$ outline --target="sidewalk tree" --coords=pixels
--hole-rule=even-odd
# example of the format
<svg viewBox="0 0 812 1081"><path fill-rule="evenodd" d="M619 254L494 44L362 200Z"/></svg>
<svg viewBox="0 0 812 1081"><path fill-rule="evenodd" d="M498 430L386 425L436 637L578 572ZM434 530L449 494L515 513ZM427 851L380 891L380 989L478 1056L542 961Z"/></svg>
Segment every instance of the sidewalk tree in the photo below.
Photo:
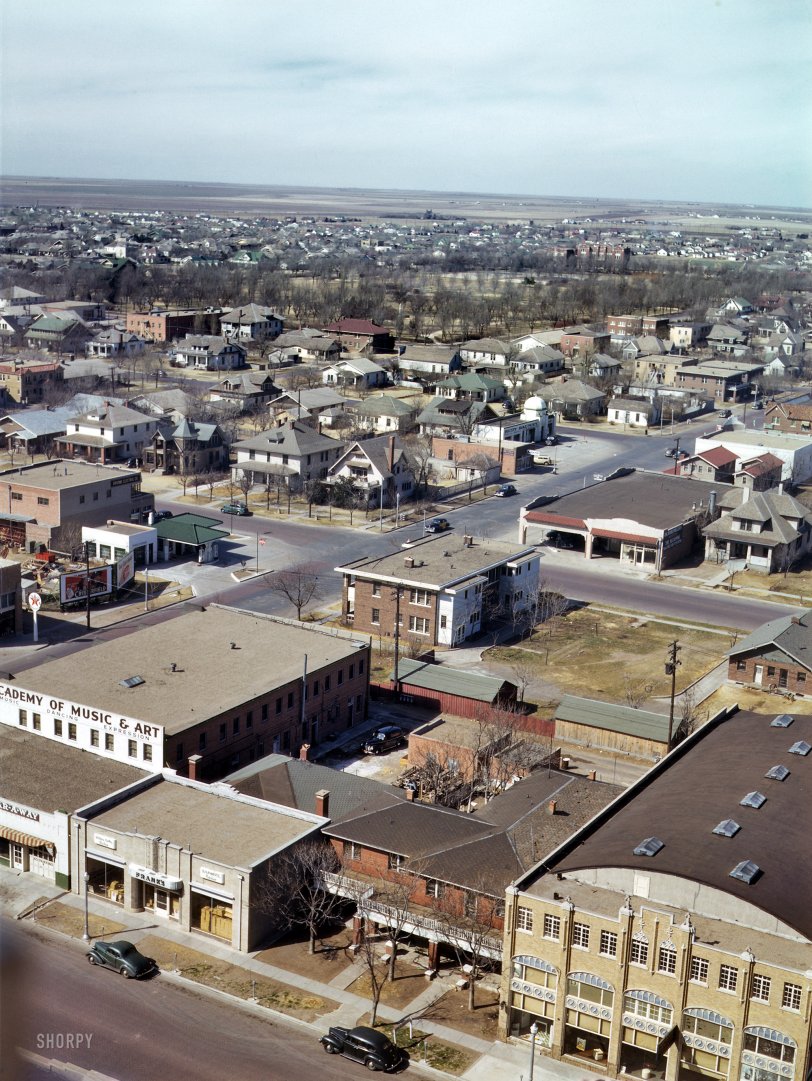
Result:
<svg viewBox="0 0 812 1081"><path fill-rule="evenodd" d="M296 609L297 619L301 622L303 609L313 600L317 600L321 597L318 572L313 564L301 563L266 576L263 580L270 591L284 598Z"/></svg>
<svg viewBox="0 0 812 1081"><path fill-rule="evenodd" d="M377 923L386 925L392 945L389 952L387 980L394 981L395 977L398 942L411 919L414 900L420 880L417 876L406 869L404 856L389 857L404 862L390 871L391 877L380 876L375 882L371 898L362 904L367 908L366 915Z"/></svg>
<svg viewBox="0 0 812 1081"><path fill-rule="evenodd" d="M303 926L308 932L308 954L316 954L316 944L321 930L337 917L346 902L344 898L326 888L325 875L337 873L340 869L340 861L332 845L322 838L314 837L305 840L284 852L270 863L264 877L260 880L254 903L255 907L277 918L279 925Z"/></svg>
<svg viewBox="0 0 812 1081"><path fill-rule="evenodd" d="M499 956L501 951L504 904L503 896L492 894L492 888L483 875L479 875L475 884L465 891L461 902L456 891L451 893L447 902L443 895L437 898L433 914L442 927L441 938L455 950L459 966L468 965L468 1008L472 1013L476 1007L476 982L490 955Z"/></svg>

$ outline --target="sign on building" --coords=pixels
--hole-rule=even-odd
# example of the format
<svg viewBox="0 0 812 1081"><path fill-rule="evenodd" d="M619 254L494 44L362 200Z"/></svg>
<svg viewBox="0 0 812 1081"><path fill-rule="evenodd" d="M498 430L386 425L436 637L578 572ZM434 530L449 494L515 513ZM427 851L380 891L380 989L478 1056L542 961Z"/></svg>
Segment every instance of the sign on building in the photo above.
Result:
<svg viewBox="0 0 812 1081"><path fill-rule="evenodd" d="M124 555L116 564L116 580L117 588L121 588L129 582L135 575L135 557L133 551Z"/></svg>

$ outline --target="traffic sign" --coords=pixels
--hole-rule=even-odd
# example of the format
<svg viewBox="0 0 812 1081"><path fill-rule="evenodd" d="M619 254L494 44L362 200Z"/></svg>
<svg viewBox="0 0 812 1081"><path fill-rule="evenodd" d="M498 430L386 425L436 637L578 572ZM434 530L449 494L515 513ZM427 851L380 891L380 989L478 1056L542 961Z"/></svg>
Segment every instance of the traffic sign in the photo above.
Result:
<svg viewBox="0 0 812 1081"><path fill-rule="evenodd" d="M35 592L31 592L28 596L28 604L31 610L35 612L41 607L42 601L41 595Z"/></svg>

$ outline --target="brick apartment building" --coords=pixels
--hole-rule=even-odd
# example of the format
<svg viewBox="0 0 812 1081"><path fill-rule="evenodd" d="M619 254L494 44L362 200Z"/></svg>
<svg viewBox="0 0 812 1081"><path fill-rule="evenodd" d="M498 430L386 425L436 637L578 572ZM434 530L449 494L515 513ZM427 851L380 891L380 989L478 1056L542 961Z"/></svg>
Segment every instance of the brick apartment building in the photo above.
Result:
<svg viewBox="0 0 812 1081"><path fill-rule="evenodd" d="M606 317L607 330L611 336L626 337L633 337L642 334L642 316L638 316L627 314L625 315L610 315Z"/></svg>
<svg viewBox="0 0 812 1081"><path fill-rule="evenodd" d="M0 392L9 402L21 405L29 405L41 402L50 389L63 385L64 380L64 370L61 364L34 360L15 360L0 362Z"/></svg>
<svg viewBox="0 0 812 1081"><path fill-rule="evenodd" d="M156 309L148 312L140 312L126 313L126 330L137 334L148 342L157 343L169 342L182 338L187 334L198 333L219 334L221 310L201 311L193 309Z"/></svg>
<svg viewBox="0 0 812 1081"><path fill-rule="evenodd" d="M98 525L110 520L143 521L154 506L154 497L141 491L140 471L58 459L0 472L0 540L5 545L33 552L41 547L65 550L80 542L81 525Z"/></svg>
<svg viewBox="0 0 812 1081"><path fill-rule="evenodd" d="M472 462L479 467L485 458L499 464L501 473L506 476L514 476L518 473L531 471L533 467L532 450L535 446L534 442L525 442L482 440L469 439L463 440L434 435L432 439L432 452L434 457L460 465Z"/></svg>
<svg viewBox="0 0 812 1081"><path fill-rule="evenodd" d="M457 645L480 632L493 614L514 614L531 608L538 588L540 557L533 547L515 547L446 533L404 543L401 552L374 558L363 557L335 569L343 576L342 613L355 629L384 637L398 636L419 645Z"/></svg>

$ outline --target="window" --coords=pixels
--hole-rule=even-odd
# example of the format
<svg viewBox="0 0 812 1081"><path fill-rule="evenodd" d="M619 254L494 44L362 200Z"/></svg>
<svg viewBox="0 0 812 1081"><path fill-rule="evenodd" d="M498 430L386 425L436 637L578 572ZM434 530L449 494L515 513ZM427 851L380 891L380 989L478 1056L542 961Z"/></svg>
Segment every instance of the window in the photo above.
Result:
<svg viewBox="0 0 812 1081"><path fill-rule="evenodd" d="M707 985L708 979L709 964L707 960L701 957L692 957L690 967L690 974L689 978L691 981Z"/></svg>
<svg viewBox="0 0 812 1081"><path fill-rule="evenodd" d="M23 497L22 493L14 492L11 493L11 498L16 501L20 501L24 498Z"/></svg>
<svg viewBox="0 0 812 1081"><path fill-rule="evenodd" d="M253 729L253 711L248 711L246 718L246 729Z"/></svg>
<svg viewBox="0 0 812 1081"><path fill-rule="evenodd" d="M733 992L736 990L738 975L738 969L731 965L723 964L720 967L719 982L719 989Z"/></svg>
<svg viewBox="0 0 812 1081"><path fill-rule="evenodd" d="M343 684L344 678L344 674L343 669L339 669L337 676L337 685L340 686Z"/></svg>
<svg viewBox="0 0 812 1081"><path fill-rule="evenodd" d="M128 740L128 756L132 758L137 757L137 742L134 740Z"/></svg>
<svg viewBox="0 0 812 1081"><path fill-rule="evenodd" d="M560 937L560 926L561 922L560 917L545 913L543 921L543 937L552 940L558 940Z"/></svg>
<svg viewBox="0 0 812 1081"><path fill-rule="evenodd" d="M601 955L612 957L617 956L617 933L602 930L600 934L600 940L599 951Z"/></svg>
<svg viewBox="0 0 812 1081"><path fill-rule="evenodd" d="M744 1036L744 1049L757 1055L766 1057L778 1062L794 1063L796 1047L788 1038L779 1033L757 1028L745 1029ZM772 1073L773 1066L769 1074L758 1071L755 1076L775 1077L776 1073ZM781 1071L784 1076L792 1076L791 1072Z"/></svg>
<svg viewBox="0 0 812 1081"><path fill-rule="evenodd" d="M372 608L371 613L371 623L376 625L380 624L380 608Z"/></svg>
<svg viewBox="0 0 812 1081"><path fill-rule="evenodd" d="M99 747L100 740L99 739L99 731L95 729L90 729L90 745L93 747Z"/></svg>
<svg viewBox="0 0 812 1081"><path fill-rule="evenodd" d="M77 737L77 728L75 723L68 722L68 739L72 741L76 741Z"/></svg>
<svg viewBox="0 0 812 1081"><path fill-rule="evenodd" d="M354 664L350 664L348 677L351 681L354 677Z"/></svg>
<svg viewBox="0 0 812 1081"><path fill-rule="evenodd" d="M589 945L590 929L588 925L580 922L573 922L572 942L573 946L584 949L588 949Z"/></svg>
<svg viewBox="0 0 812 1081"><path fill-rule="evenodd" d="M219 724L219 738L220 742L226 741L227 735L227 727L225 722Z"/></svg>
<svg viewBox="0 0 812 1081"><path fill-rule="evenodd" d="M293 707L294 701L294 694L292 691L288 692L287 701L287 708L289 709Z"/></svg>
<svg viewBox="0 0 812 1081"><path fill-rule="evenodd" d="M268 720L269 712L269 707L267 703L264 703L261 708L261 720L264 722Z"/></svg>
<svg viewBox="0 0 812 1081"><path fill-rule="evenodd" d="M630 953L630 963L645 966L648 960L648 941L644 935L639 937L635 936L631 942Z"/></svg>
<svg viewBox="0 0 812 1081"><path fill-rule="evenodd" d="M660 946L658 958L658 972L673 975L676 971L676 959L677 955L675 946L670 941Z"/></svg>
<svg viewBox="0 0 812 1081"><path fill-rule="evenodd" d="M746 660L739 659L736 663L736 671L746 671L747 665Z"/></svg>
<svg viewBox="0 0 812 1081"><path fill-rule="evenodd" d="M768 1003L770 998L771 985L771 981L770 977L759 974L754 974L752 979L751 998L757 1001Z"/></svg>
<svg viewBox="0 0 812 1081"><path fill-rule="evenodd" d="M436 880L427 880L425 886L426 895L433 898L438 899L442 897L444 892L444 884Z"/></svg>
<svg viewBox="0 0 812 1081"><path fill-rule="evenodd" d="M374 597L381 597L381 591L380 584L376 583L372 583L371 594Z"/></svg>
<svg viewBox="0 0 812 1081"><path fill-rule="evenodd" d="M410 592L410 603L422 606L428 606L430 603L430 594L427 590L412 589Z"/></svg>
<svg viewBox="0 0 812 1081"><path fill-rule="evenodd" d="M276 715L281 714L282 710L282 697L277 697L275 704L275 711Z"/></svg>
<svg viewBox="0 0 812 1081"><path fill-rule="evenodd" d="M331 677L328 673L324 678L324 691L329 692L331 688Z"/></svg>
<svg viewBox="0 0 812 1081"><path fill-rule="evenodd" d="M50 501L48 497L38 496L37 499L37 504L41 506L48 506Z"/></svg>
<svg viewBox="0 0 812 1081"><path fill-rule="evenodd" d="M313 683L313 687L312 692L315 697L319 694L320 686L320 682L317 678Z"/></svg>
<svg viewBox="0 0 812 1081"><path fill-rule="evenodd" d="M114 735L111 733L105 733L105 750L109 752L114 751Z"/></svg>
<svg viewBox="0 0 812 1081"><path fill-rule="evenodd" d="M240 717L236 716L233 720L233 724L232 729L234 735L238 734L240 730Z"/></svg>
<svg viewBox="0 0 812 1081"><path fill-rule="evenodd" d="M363 674L365 670L365 661L363 657L359 659L358 666L359 675Z"/></svg>
<svg viewBox="0 0 812 1081"><path fill-rule="evenodd" d="M388 856L387 863L388 869L400 872L405 869L406 858L402 855L389 853Z"/></svg>
<svg viewBox="0 0 812 1081"><path fill-rule="evenodd" d="M785 983L783 987L782 1000L782 1008L799 1011L801 1006L801 985L797 985L792 983Z"/></svg>
<svg viewBox="0 0 812 1081"><path fill-rule="evenodd" d="M429 618L410 616L409 619L409 628L410 632L421 634L429 634Z"/></svg>
<svg viewBox="0 0 812 1081"><path fill-rule="evenodd" d="M144 744L142 750L142 756L144 761L151 762L152 760L152 747L148 744Z"/></svg>
<svg viewBox="0 0 812 1081"><path fill-rule="evenodd" d="M532 932L533 928L533 912L531 908L519 905L517 911L517 930Z"/></svg>
<svg viewBox="0 0 812 1081"><path fill-rule="evenodd" d="M41 731L41 715L38 713L32 713L32 726L33 730L37 731Z"/></svg>
<svg viewBox="0 0 812 1081"><path fill-rule="evenodd" d="M345 858L356 861L360 859L361 847L355 842L345 842L344 852Z"/></svg>
<svg viewBox="0 0 812 1081"><path fill-rule="evenodd" d="M27 726L27 711L23 709L19 709L18 722L20 726Z"/></svg>
<svg viewBox="0 0 812 1081"><path fill-rule="evenodd" d="M207 736L206 732L201 732L199 735L199 750L201 751L205 750L207 741Z"/></svg>

